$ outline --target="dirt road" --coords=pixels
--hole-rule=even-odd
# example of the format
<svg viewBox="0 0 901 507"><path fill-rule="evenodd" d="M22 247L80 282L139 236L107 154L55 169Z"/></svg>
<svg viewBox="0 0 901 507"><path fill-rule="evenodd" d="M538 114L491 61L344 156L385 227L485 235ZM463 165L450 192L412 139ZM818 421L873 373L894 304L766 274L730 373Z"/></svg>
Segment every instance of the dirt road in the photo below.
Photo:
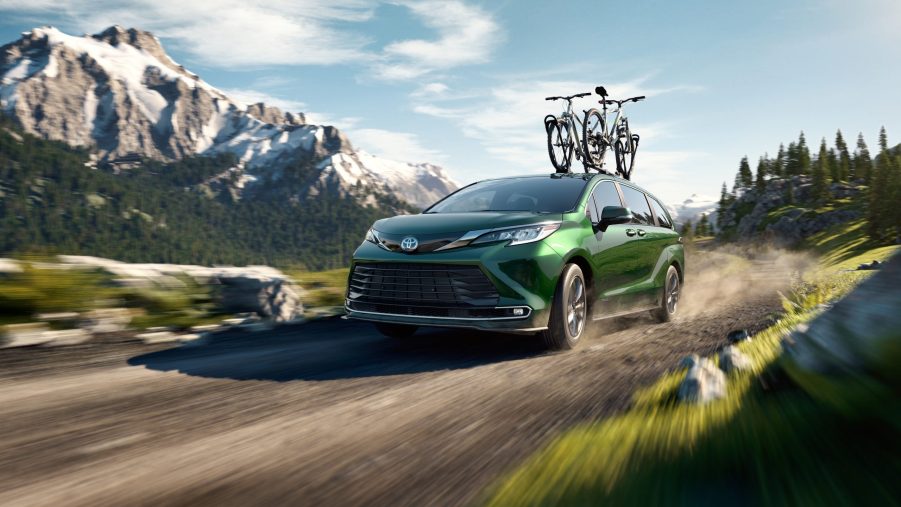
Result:
<svg viewBox="0 0 901 507"><path fill-rule="evenodd" d="M149 346L123 341L50 349L0 350L0 505L56 505L197 504L456 505L471 503L497 478L558 433L578 423L605 417L625 409L635 388L650 383L689 353L709 354L723 344L727 331L737 328L759 329L780 306L775 290L788 282L787 272L768 263L728 278L712 268L690 280L685 295L685 316L673 323L659 325L646 316L607 322L574 353L547 354L530 338L461 331L427 331L404 343L381 337L369 325L332 319L261 334L231 334L201 346Z"/></svg>

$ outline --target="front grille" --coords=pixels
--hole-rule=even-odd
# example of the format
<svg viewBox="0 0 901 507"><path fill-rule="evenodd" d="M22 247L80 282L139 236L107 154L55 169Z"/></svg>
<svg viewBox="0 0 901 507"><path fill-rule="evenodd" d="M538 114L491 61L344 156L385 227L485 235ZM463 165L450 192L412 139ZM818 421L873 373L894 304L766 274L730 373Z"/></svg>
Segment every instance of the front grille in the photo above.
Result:
<svg viewBox="0 0 901 507"><path fill-rule="evenodd" d="M428 314L437 315L452 308L493 307L498 304L499 294L487 276L477 266L395 263L361 263L354 266L348 289L349 302L379 306L396 310L385 313L409 313L408 307L416 309L418 314Z"/></svg>

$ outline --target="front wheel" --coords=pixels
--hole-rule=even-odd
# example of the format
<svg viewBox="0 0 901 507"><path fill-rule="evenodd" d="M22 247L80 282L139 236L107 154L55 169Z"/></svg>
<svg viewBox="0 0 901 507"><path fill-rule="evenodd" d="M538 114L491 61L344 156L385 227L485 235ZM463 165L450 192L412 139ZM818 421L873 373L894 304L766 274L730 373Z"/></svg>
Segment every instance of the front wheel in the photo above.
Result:
<svg viewBox="0 0 901 507"><path fill-rule="evenodd" d="M579 266L575 264L568 264L564 269L559 281L552 305L548 329L541 332L541 338L547 348L551 350L567 350L575 348L580 342L585 330L588 317L588 292L583 273Z"/></svg>
<svg viewBox="0 0 901 507"><path fill-rule="evenodd" d="M405 339L411 337L417 331L418 327L412 325L385 323L377 322L375 325L378 331L385 336L397 339Z"/></svg>
<svg viewBox="0 0 901 507"><path fill-rule="evenodd" d="M549 156L553 165L558 173L568 173L571 165L574 148L574 144L571 138L566 124L560 121L551 121L546 124L547 128L547 140Z"/></svg>
<svg viewBox="0 0 901 507"><path fill-rule="evenodd" d="M667 322L671 321L677 312L679 299L681 294L681 281L677 269L671 265L667 271L662 297L660 302L661 306L653 312L656 319L660 322Z"/></svg>
<svg viewBox="0 0 901 507"><path fill-rule="evenodd" d="M583 161L586 171L590 168L602 169L607 148L607 142L604 138L606 127L604 117L597 109L590 109L585 115L583 126L583 131L582 148L585 155Z"/></svg>

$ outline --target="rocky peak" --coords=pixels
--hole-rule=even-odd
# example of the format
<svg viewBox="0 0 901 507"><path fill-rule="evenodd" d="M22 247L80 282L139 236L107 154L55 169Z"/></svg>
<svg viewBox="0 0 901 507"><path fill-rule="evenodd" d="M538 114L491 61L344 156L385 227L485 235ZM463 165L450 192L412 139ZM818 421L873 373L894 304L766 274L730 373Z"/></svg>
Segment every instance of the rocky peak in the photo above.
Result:
<svg viewBox="0 0 901 507"><path fill-rule="evenodd" d="M244 111L249 115L263 122L278 125L293 125L297 126L306 125L304 113L283 113L279 108L272 106L268 106L261 102L249 105Z"/></svg>

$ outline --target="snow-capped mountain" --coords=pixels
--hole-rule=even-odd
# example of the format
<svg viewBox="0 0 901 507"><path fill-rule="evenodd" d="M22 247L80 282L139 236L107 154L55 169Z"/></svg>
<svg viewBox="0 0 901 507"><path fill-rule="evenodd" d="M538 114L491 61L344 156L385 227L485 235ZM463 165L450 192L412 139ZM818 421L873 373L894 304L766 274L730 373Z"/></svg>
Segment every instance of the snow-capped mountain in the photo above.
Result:
<svg viewBox="0 0 901 507"><path fill-rule="evenodd" d="M334 127L307 124L303 113L286 113L262 103L247 105L233 99L170 59L157 38L148 32L114 26L94 35L70 36L53 27L37 28L23 34L21 38L0 48L0 110L16 119L27 132L74 146L90 146L103 162L137 155L160 160L176 160L196 154L211 155L227 152L235 154L240 162L231 172L241 172L239 193L253 189L255 182L278 181L287 165L300 160L312 160L320 171L318 187L373 200L372 193L386 193L419 207L425 207L458 187L439 166L389 161L354 149L344 134Z"/></svg>
<svg viewBox="0 0 901 507"><path fill-rule="evenodd" d="M681 226L685 222L690 220L695 225L703 214L707 214L711 225L716 223L718 200L696 194L692 194L688 199L677 205L668 205L669 211L673 216L676 223Z"/></svg>

